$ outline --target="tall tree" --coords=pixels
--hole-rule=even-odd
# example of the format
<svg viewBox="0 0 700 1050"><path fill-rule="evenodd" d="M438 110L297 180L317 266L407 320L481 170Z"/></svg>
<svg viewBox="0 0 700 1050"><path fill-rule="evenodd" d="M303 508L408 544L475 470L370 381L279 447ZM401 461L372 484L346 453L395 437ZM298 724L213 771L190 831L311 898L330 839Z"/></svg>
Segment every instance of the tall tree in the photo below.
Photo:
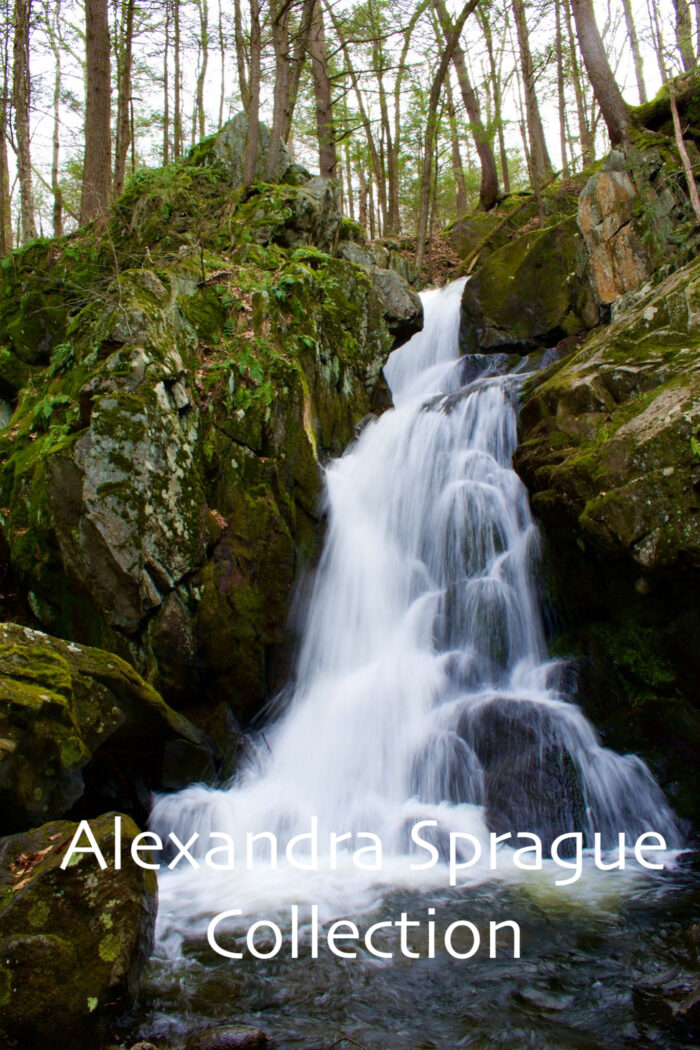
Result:
<svg viewBox="0 0 700 1050"><path fill-rule="evenodd" d="M466 20L475 9L480 0L469 0L462 9L446 40L439 64L433 78L428 103L428 112L425 131L420 179L419 207L417 225L417 239L415 263L417 269L420 273L425 255L425 244L428 227L433 176L434 149L439 119L439 98L447 71Z"/></svg>
<svg viewBox="0 0 700 1050"><path fill-rule="evenodd" d="M471 84L464 52L458 39L453 48L452 61L457 77L466 111L469 119L471 131L481 167L480 207L484 210L488 210L494 206L498 198L499 188L496 163L490 139L483 124L478 100ZM434 0L435 9L438 15L445 38L449 39L453 29L452 21L447 11L444 0Z"/></svg>
<svg viewBox="0 0 700 1050"><path fill-rule="evenodd" d="M550 178L553 170L547 149L538 102L535 70L530 45L524 0L512 0L513 11L517 34L524 88L525 106L532 170L532 176L535 190Z"/></svg>
<svg viewBox="0 0 700 1050"><path fill-rule="evenodd" d="M291 6L290 0L271 0L270 11L273 44L275 56L275 77L273 103L273 115L270 146L267 167L267 177L272 179L277 166L280 148L285 130L289 121L291 74L289 23Z"/></svg>
<svg viewBox="0 0 700 1050"><path fill-rule="evenodd" d="M63 235L63 195L59 179L60 149L60 113L62 82L62 68L63 44L61 37L61 0L50 3L45 0L43 13L48 39L54 62L53 107L52 154L51 173L51 190L53 198L53 235L59 237Z"/></svg>
<svg viewBox="0 0 700 1050"><path fill-rule="evenodd" d="M13 99L15 114L15 124L18 178L20 190L21 230L21 238L23 242L36 237L30 144L30 87L29 58L30 10L31 0L15 0L14 15L14 44Z"/></svg>
<svg viewBox="0 0 700 1050"><path fill-rule="evenodd" d="M683 68L686 72L695 68L696 60L693 48L692 31L692 22L690 10L687 0L673 0L676 18L676 38L678 51L681 57Z"/></svg>
<svg viewBox="0 0 700 1050"><path fill-rule="evenodd" d="M9 8L11 0L2 0L0 7L3 16L0 43L1 78L0 87L2 94L0 101L0 255L4 256L11 250L13 241L8 154L9 124L10 48L11 21Z"/></svg>
<svg viewBox="0 0 700 1050"><path fill-rule="evenodd" d="M505 194L510 193L510 179L505 142L502 97L503 85L499 66L496 61L496 56L493 43L493 36L488 11L483 8L478 8L476 14L486 43L494 100L494 119L498 136L502 183Z"/></svg>
<svg viewBox="0 0 700 1050"><path fill-rule="evenodd" d="M631 0L622 0L624 12L627 34L632 53L640 105L647 101L647 95L643 71L643 61L641 53L640 45L632 8Z"/></svg>
<svg viewBox="0 0 700 1050"><path fill-rule="evenodd" d="M593 8L592 0L571 0L579 44L589 78L609 134L612 146L624 144L627 140L629 113L610 66L597 25Z"/></svg>
<svg viewBox="0 0 700 1050"><path fill-rule="evenodd" d="M86 26L86 94L84 163L80 215L81 224L105 213L109 205L111 190L111 140L110 45L107 0L85 0Z"/></svg>
<svg viewBox="0 0 700 1050"><path fill-rule="evenodd" d="M328 56L326 47L322 0L314 0L309 37L309 49L311 60L315 99L317 134L319 149L319 169L321 176L334 177L336 172L337 158L333 121L332 92L328 66Z"/></svg>
<svg viewBox="0 0 700 1050"><path fill-rule="evenodd" d="M197 0L200 25L200 34L199 43L201 58L196 84L196 120L200 139L205 137L205 122L204 91L208 66L209 40L208 7L207 0Z"/></svg>
<svg viewBox="0 0 700 1050"><path fill-rule="evenodd" d="M261 37L260 8L258 0L250 0L250 16L251 20L250 37L250 70L249 93L247 110L248 118L248 129L243 179L244 185L249 187L255 179L256 174L259 134L259 116L261 61Z"/></svg>
<svg viewBox="0 0 700 1050"><path fill-rule="evenodd" d="M132 77L134 21L135 0L122 0L118 30L115 34L116 42L117 90L117 110L114 179L114 196L120 195L124 186L127 159L131 137Z"/></svg>

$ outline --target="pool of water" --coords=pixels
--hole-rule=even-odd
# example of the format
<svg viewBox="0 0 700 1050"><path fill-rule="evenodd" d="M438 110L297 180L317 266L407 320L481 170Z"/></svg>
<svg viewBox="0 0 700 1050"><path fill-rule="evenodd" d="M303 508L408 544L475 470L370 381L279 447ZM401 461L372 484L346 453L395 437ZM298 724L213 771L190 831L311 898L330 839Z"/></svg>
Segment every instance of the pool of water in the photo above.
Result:
<svg viewBox="0 0 700 1050"><path fill-rule="evenodd" d="M374 915L363 917L363 923L398 917L404 911L425 924L410 936L409 947L424 956L414 961L401 955L398 930L389 930L379 946L395 952L393 961L378 960L361 951L355 960L338 959L323 948L315 961L302 949L297 960L284 952L274 959L233 961L218 957L204 940L186 941L177 960L154 957L147 972L137 1013L131 1019L129 1032L152 1040L163 1050L180 1050L188 1033L212 1025L237 1022L255 1025L274 1038L280 1050L324 1050L357 1046L372 1050L411 1050L458 1047L552 1050L634 1048L674 1050L700 1045L698 1014L674 1018L673 1009L700 981L696 923L700 922L700 870L693 854L682 857L677 871L638 884L631 893L598 897L594 905L549 888L491 886L436 896L398 894L383 901ZM446 925L465 918L481 929L506 918L517 920L522 932L521 958L515 959L508 950L491 960L483 947L472 959L455 959L439 948ZM437 957L427 958L427 908L435 908Z"/></svg>

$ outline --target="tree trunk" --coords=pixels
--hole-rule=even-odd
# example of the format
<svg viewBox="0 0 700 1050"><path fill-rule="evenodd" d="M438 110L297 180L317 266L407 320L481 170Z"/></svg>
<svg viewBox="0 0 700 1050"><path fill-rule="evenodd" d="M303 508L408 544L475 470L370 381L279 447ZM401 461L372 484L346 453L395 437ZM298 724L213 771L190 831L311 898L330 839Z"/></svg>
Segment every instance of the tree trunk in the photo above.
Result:
<svg viewBox="0 0 700 1050"><path fill-rule="evenodd" d="M60 159L60 113L62 70L62 58L63 48L60 36L61 12L61 0L54 0L54 5L44 4L44 18L50 47L54 62L53 115L51 182L51 189L53 200L53 234L57 237L63 236L63 196L59 181Z"/></svg>
<svg viewBox="0 0 700 1050"><path fill-rule="evenodd" d="M169 61L170 39L170 1L166 0L165 7L165 36L163 62L163 82L164 86L163 105L163 164L167 166L169 162L170 144L169 140L170 132L170 112L169 89Z"/></svg>
<svg viewBox="0 0 700 1050"><path fill-rule="evenodd" d="M0 100L0 255L4 256L11 251L13 242L8 155L9 119L9 51L11 27L9 17L3 27L2 52L2 96Z"/></svg>
<svg viewBox="0 0 700 1050"><path fill-rule="evenodd" d="M226 66L225 59L226 55L225 40L223 26L223 17L221 0L219 0L218 9L218 30L221 71L218 128L222 128L224 121L225 94L226 72Z"/></svg>
<svg viewBox="0 0 700 1050"><path fill-rule="evenodd" d="M180 0L172 0L173 8L174 38L174 104L173 127L173 153L176 160L182 156L184 147L184 135L182 111L182 80L181 57L181 39Z"/></svg>
<svg viewBox="0 0 700 1050"><path fill-rule="evenodd" d="M577 119L582 160L582 164L584 168L593 162L595 154L594 139L587 116L580 69L577 56L577 51L571 17L571 10L567 3L565 10L571 62L572 77L576 102Z"/></svg>
<svg viewBox="0 0 700 1050"><path fill-rule="evenodd" d="M552 175L552 165L547 150L537 98L535 74L530 45L525 11L524 0L512 0L516 26L524 88L525 106L533 179L535 192Z"/></svg>
<svg viewBox="0 0 700 1050"><path fill-rule="evenodd" d="M321 0L315 0L312 14L309 38L309 48L311 60L316 108L316 118L319 152L319 172L322 177L334 177L336 171L337 159L333 124L331 83L329 77L322 4Z"/></svg>
<svg viewBox="0 0 700 1050"><path fill-rule="evenodd" d="M248 129L243 179L245 188L250 186L255 179L259 136L259 114L261 59L261 42L260 9L258 0L250 0L250 15L251 19L250 38L250 73L248 115Z"/></svg>
<svg viewBox="0 0 700 1050"><path fill-rule="evenodd" d="M289 123L290 91L289 23L290 5L286 0L272 0L270 10L275 58L275 74L273 116L269 154L267 164L267 178L272 179L276 169L284 131Z"/></svg>
<svg viewBox="0 0 700 1050"><path fill-rule="evenodd" d="M134 0L122 0L121 13L121 25L119 29L119 40L116 48L118 97L117 108L114 185L115 196L119 196L123 189L125 179L126 163L131 137L130 113L132 90L132 70L134 11Z"/></svg>
<svg viewBox="0 0 700 1050"><path fill-rule="evenodd" d="M681 57L684 71L688 72L695 68L696 63L692 37L692 21L689 7L686 0L673 0L676 17L676 38L678 51Z"/></svg>
<svg viewBox="0 0 700 1050"><path fill-rule="evenodd" d="M447 81L448 110L451 138L451 149L452 167L455 184L456 206L458 216L466 214L468 205L465 179L460 150L456 116L449 75Z"/></svg>
<svg viewBox="0 0 700 1050"><path fill-rule="evenodd" d="M248 110L250 101L250 88L248 82L246 67L246 53L245 42L242 25L242 19L240 5L240 0L234 0L234 28L238 74L239 90L243 109Z"/></svg>
<svg viewBox="0 0 700 1050"><path fill-rule="evenodd" d="M201 62L196 84L196 103L197 121L200 139L204 138L206 131L205 123L204 92L208 63L208 46L209 42L208 9L207 0L197 0L200 22L200 36Z"/></svg>
<svg viewBox="0 0 700 1050"><path fill-rule="evenodd" d="M29 46L30 0L15 0L14 15L15 34L14 40L13 100L15 112L15 127L17 151L17 167L20 190L21 220L21 239L23 243L36 237L30 146L30 97Z"/></svg>
<svg viewBox="0 0 700 1050"><path fill-rule="evenodd" d="M300 23L294 36L294 45L290 61L289 108L282 136L283 141L288 142L291 131L292 121L297 99L302 70L307 56L309 37L314 5L314 0L303 0Z"/></svg>
<svg viewBox="0 0 700 1050"><path fill-rule="evenodd" d="M496 124L499 146L499 156L501 168L501 177L504 193L509 194L511 189L505 140L503 116L501 77L498 70L495 57L491 28L486 11L477 12L487 48L490 72L493 85L494 103L494 119Z"/></svg>
<svg viewBox="0 0 700 1050"><path fill-rule="evenodd" d="M87 76L85 131L85 153L80 216L81 224L106 213L109 204L111 187L111 140L110 49L107 0L86 0L86 54Z"/></svg>
<svg viewBox="0 0 700 1050"><path fill-rule="evenodd" d="M498 198L499 192L498 177L495 159L489 137L482 123L478 100L471 85L463 50L458 39L454 45L452 60L457 76L462 96L469 120L472 134L481 165L480 206L482 210L488 210L494 206ZM447 41L452 31L452 21L447 11L444 0L434 0L434 6Z"/></svg>
<svg viewBox="0 0 700 1050"><path fill-rule="evenodd" d="M428 225L431 193L433 153L438 123L438 103L445 76L461 33L467 18L477 6L478 0L469 0L462 10L448 37L437 69L431 87L428 105L428 115L426 127L421 171L415 266L419 274L422 267L425 253L425 241Z"/></svg>
<svg viewBox="0 0 700 1050"><path fill-rule="evenodd" d="M623 5L627 34L632 52L636 79L640 105L647 102L647 95L643 72L643 63L637 31L632 10L631 0L623 0Z"/></svg>
<svg viewBox="0 0 700 1050"><path fill-rule="evenodd" d="M394 147L398 156L400 155L401 133L401 109L400 105L402 84L407 62L408 53L413 32L418 21L426 9L430 6L431 0L420 0L404 32L404 38L394 85L394 133L393 137ZM398 181L396 186L390 186L389 201L389 217L392 228L400 232L401 228L399 193Z"/></svg>
<svg viewBox="0 0 700 1050"><path fill-rule="evenodd" d="M616 146L626 143L629 118L628 110L609 64L595 19L592 0L571 0L579 43L590 81L604 120L608 129L611 145Z"/></svg>
<svg viewBox="0 0 700 1050"><path fill-rule="evenodd" d="M556 36L555 44L556 48L557 77L561 156L562 162L562 174L565 181L569 176L569 172L567 152L566 120L566 107L562 33L561 16L561 6L562 0L555 0Z"/></svg>

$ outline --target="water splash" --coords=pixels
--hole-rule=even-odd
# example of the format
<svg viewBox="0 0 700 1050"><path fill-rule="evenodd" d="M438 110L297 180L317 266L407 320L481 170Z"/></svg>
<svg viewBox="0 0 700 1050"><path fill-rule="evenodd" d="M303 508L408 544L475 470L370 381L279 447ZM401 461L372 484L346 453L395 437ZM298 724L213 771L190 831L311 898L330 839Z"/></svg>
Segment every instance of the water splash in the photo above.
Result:
<svg viewBox="0 0 700 1050"><path fill-rule="evenodd" d="M196 829L205 841L210 830L229 833L242 851L245 832L272 831L282 844L317 820L322 845L331 833L373 831L384 843L383 874L359 880L343 850L336 868L310 873L256 866L255 871L176 873L161 877L161 938L235 902L250 914L298 900L323 900L329 915L361 909L377 898L376 882L409 884L406 828L411 820L432 817L446 830L465 830L485 840L489 830L538 833L546 844L560 833L580 830L589 844L599 831L606 846L616 846L619 831L633 838L645 830L663 831L670 846L677 843L674 820L657 785L640 759L602 749L592 726L563 692L562 664L547 657L536 587L538 539L524 486L510 466L516 442L519 376L493 374L498 357L458 359L459 309L463 280L424 295L425 328L390 358L385 371L396 407L365 427L357 442L326 470L327 537L309 603L301 650L283 714L266 731L266 745L233 785L219 791L199 785L156 801L151 826L165 834L172 829L184 840Z"/></svg>

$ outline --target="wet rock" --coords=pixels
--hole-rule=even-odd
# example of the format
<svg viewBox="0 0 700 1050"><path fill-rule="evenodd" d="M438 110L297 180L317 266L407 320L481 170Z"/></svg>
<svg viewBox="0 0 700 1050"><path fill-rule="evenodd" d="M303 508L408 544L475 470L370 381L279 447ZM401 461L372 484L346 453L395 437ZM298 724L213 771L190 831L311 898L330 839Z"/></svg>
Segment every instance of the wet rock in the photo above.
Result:
<svg viewBox="0 0 700 1050"><path fill-rule="evenodd" d="M231 1025L206 1030L189 1039L186 1045L186 1050L267 1050L273 1045L264 1032L248 1025Z"/></svg>
<svg viewBox="0 0 700 1050"><path fill-rule="evenodd" d="M94 856L78 853L64 871L59 864L78 825L58 821L25 833L0 840L0 1042L10 1050L51 1050L62 1043L80 1050L92 1050L102 1042L108 1023L128 1008L136 997L140 975L152 948L157 898L155 875L126 861L120 871L114 868L114 814L106 815L91 822L92 832L109 866L102 872ZM126 851L139 829L127 818L123 818L123 844Z"/></svg>
<svg viewBox="0 0 700 1050"><path fill-rule="evenodd" d="M89 809L111 800L128 801L131 811L139 809L138 783L152 787L161 785L161 767L169 745L192 750L211 765L211 752L202 733L164 703L161 697L124 661L110 653L62 641L16 624L1 624L0 635L0 827L5 834L65 814L80 798Z"/></svg>
<svg viewBox="0 0 700 1050"><path fill-rule="evenodd" d="M489 701L467 708L460 719L458 731L477 756L483 768L486 818L489 828L499 834L529 831L539 835L546 850L558 835L586 829L586 808L580 774L567 742L566 715L551 710L550 705L495 696Z"/></svg>

